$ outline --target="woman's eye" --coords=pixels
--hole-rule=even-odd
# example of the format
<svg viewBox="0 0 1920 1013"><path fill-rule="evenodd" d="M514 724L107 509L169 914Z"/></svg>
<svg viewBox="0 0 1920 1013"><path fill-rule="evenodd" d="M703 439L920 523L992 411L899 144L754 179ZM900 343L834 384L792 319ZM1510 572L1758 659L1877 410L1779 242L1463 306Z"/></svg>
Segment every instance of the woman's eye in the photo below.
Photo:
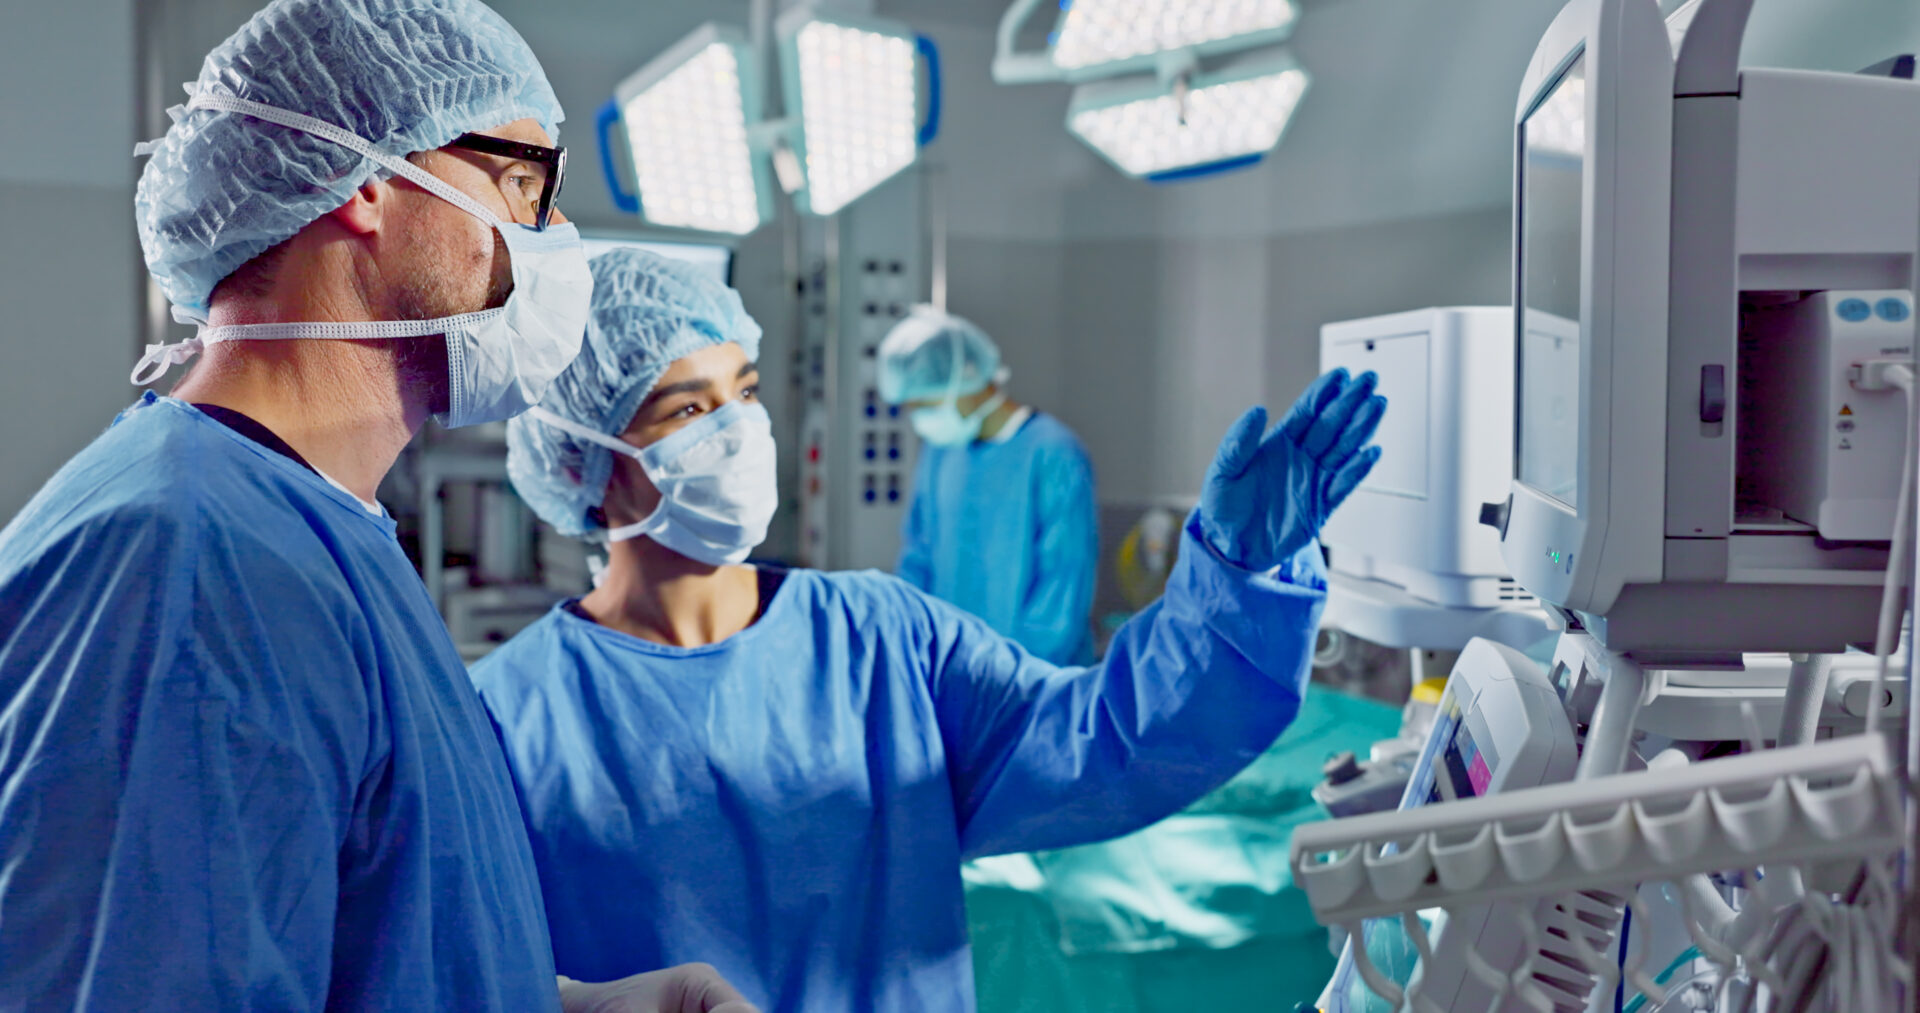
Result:
<svg viewBox="0 0 1920 1013"><path fill-rule="evenodd" d="M739 395L742 400L752 401L758 399L759 387L757 384L748 387L742 390Z"/></svg>
<svg viewBox="0 0 1920 1013"><path fill-rule="evenodd" d="M699 413L699 405L690 403L680 407L669 413L668 418L675 419L690 418Z"/></svg>

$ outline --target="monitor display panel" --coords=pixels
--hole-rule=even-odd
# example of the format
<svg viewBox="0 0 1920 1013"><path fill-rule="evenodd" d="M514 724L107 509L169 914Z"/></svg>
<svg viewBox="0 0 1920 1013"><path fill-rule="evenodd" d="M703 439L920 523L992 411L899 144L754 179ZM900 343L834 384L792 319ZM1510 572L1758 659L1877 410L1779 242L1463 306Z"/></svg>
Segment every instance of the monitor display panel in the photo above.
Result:
<svg viewBox="0 0 1920 1013"><path fill-rule="evenodd" d="M1586 121L1586 54L1576 56L1520 126L1519 280L1518 406L1515 472L1518 480L1570 507L1579 508L1579 475L1581 388L1583 205L1586 158L1590 137Z"/></svg>

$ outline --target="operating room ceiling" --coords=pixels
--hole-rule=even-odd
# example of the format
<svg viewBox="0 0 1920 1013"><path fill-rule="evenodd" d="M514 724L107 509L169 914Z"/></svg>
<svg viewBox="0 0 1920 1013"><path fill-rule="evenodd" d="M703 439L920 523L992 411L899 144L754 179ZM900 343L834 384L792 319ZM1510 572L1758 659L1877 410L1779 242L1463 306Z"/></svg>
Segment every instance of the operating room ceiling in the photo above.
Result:
<svg viewBox="0 0 1920 1013"><path fill-rule="evenodd" d="M1301 0L1304 15L1290 48L1313 76L1313 86L1281 146L1259 168L1210 181L1156 189L1120 177L1090 155L1079 158L1062 128L1052 138L1026 135L1020 139L1035 157L1018 172L1044 168L1061 174L1066 187L1064 232L1070 236L1137 233L1210 235L1331 228L1504 205L1510 200L1511 126L1519 79L1541 33L1563 0ZM1920 3L1909 0L1757 0L1744 57L1755 64L1849 71L1920 47ZM878 0L878 10L940 36L942 25L990 38L1008 0ZM1055 125L1064 111L1068 86L1049 84L1010 87L1046 109ZM1039 30L1052 18L1051 5L1042 5ZM964 67L950 73L984 75L985 67Z"/></svg>

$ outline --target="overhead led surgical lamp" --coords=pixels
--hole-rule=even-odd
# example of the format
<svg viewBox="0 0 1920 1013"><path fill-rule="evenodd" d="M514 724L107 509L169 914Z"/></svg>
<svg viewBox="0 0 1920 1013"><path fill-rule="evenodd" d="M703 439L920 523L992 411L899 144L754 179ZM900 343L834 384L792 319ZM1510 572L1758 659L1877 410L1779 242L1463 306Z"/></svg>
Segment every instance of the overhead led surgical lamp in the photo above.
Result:
<svg viewBox="0 0 1920 1013"><path fill-rule="evenodd" d="M892 22L801 6L785 12L777 23L786 107L797 128L788 130L804 176L804 185L794 196L801 211L829 216L910 165L937 130L939 77L937 53L930 40ZM928 117L921 123L917 59L923 55L929 63Z"/></svg>
<svg viewBox="0 0 1920 1013"><path fill-rule="evenodd" d="M756 156L750 127L761 119L759 82L750 44L743 31L711 22L699 28L620 83L597 117L602 164L617 206L659 225L739 235L749 234L770 218L773 211L771 184L765 159ZM637 193L622 188L616 166L615 125L621 125Z"/></svg>
<svg viewBox="0 0 1920 1013"><path fill-rule="evenodd" d="M1016 52L1015 43L1020 30L1040 5L1040 0L1016 0L1001 20L992 77L1001 84L1028 83L1055 80L1078 82L1154 67L1158 55L1180 51L1206 56L1277 44L1291 36L1300 12L1295 0L1059 0L1060 13L1045 52Z"/></svg>
<svg viewBox="0 0 1920 1013"><path fill-rule="evenodd" d="M1069 107L1066 128L1128 175L1159 183L1191 178L1253 165L1278 144L1309 83L1309 75L1282 51L1276 50L1236 60L1214 72L1202 74L1180 71L1095 82L1075 88Z"/></svg>
<svg viewBox="0 0 1920 1013"><path fill-rule="evenodd" d="M662 226L736 235L749 234L774 216L773 184L776 178L803 214L832 215L908 166L937 133L940 104L939 56L931 41L894 22L839 13L806 4L787 11L776 23L786 119L767 120L762 108L763 72L745 31L718 23L705 24L620 83L597 117L602 164L616 207ZM924 123L918 59L927 60Z"/></svg>

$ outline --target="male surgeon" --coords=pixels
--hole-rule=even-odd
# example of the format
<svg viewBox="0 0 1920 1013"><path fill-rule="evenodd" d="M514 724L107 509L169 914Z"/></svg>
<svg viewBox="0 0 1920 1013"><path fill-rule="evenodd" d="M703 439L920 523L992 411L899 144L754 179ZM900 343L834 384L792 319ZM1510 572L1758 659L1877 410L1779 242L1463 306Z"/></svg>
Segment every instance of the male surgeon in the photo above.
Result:
<svg viewBox="0 0 1920 1013"><path fill-rule="evenodd" d="M1089 618L1096 580L1097 532L1094 479L1089 457L1077 436L1057 418L1010 400L1001 388L1006 379L997 345L979 328L965 319L922 305L892 329L877 350L879 389L884 400L903 407L922 442L897 574L907 582L983 619L989 627L1055 665L1083 664L1093 659Z"/></svg>
<svg viewBox="0 0 1920 1013"><path fill-rule="evenodd" d="M146 394L62 469L0 533L0 1009L746 1010L711 969L690 967L593 985L556 979L534 866L508 772L451 642L374 496L376 485L429 415L455 426L505 419L535 403L578 350L592 285L576 232L553 207L565 161L553 138L562 113L535 57L510 26L475 0L276 0L209 55L169 133L149 146L134 208L149 272L199 335L182 346L150 348L136 383L202 353L171 398Z"/></svg>

